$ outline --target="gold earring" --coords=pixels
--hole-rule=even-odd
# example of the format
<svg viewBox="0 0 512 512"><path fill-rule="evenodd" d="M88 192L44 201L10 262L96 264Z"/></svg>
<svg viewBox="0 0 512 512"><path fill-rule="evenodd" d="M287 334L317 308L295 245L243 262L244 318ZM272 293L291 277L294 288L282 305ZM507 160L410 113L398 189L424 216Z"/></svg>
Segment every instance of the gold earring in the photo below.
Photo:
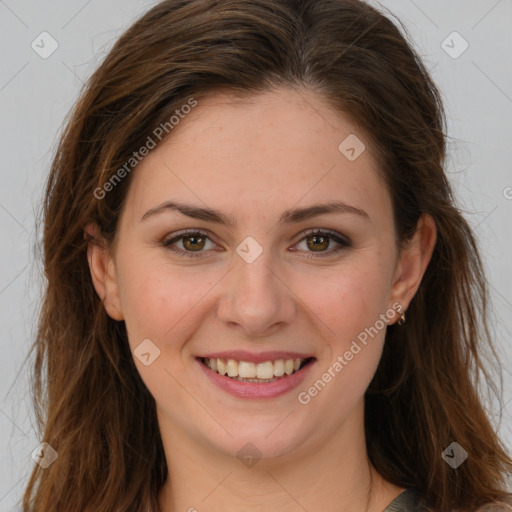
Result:
<svg viewBox="0 0 512 512"><path fill-rule="evenodd" d="M398 320L397 323L399 326L403 325L405 322L406 321L405 312L404 312Z"/></svg>

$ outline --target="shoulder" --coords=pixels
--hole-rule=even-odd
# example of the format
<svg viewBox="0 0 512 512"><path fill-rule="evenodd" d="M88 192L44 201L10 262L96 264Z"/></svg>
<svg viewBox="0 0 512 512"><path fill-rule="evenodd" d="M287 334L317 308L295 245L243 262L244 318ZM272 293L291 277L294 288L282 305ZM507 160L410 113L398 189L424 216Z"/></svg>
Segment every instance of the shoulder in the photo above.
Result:
<svg viewBox="0 0 512 512"><path fill-rule="evenodd" d="M400 494L383 512L402 512L406 511L411 512L436 512L427 506L421 496L416 490L409 488ZM476 512L512 512L512 494L506 498L502 500L487 504L479 508Z"/></svg>
<svg viewBox="0 0 512 512"><path fill-rule="evenodd" d="M477 512L512 512L512 494L510 497L498 502L492 503L487 504L480 508L479 508Z"/></svg>
<svg viewBox="0 0 512 512"><path fill-rule="evenodd" d="M420 497L419 493L415 489L411 488L407 488L390 503L382 512L403 512L407 511L414 512L427 512L428 509L423 508Z"/></svg>

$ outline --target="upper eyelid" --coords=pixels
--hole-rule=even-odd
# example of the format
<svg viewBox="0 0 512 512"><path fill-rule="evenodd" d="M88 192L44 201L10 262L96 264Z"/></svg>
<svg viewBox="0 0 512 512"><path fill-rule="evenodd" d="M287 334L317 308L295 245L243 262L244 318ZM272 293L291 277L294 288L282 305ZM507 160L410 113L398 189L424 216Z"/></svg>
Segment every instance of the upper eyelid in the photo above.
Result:
<svg viewBox="0 0 512 512"><path fill-rule="evenodd" d="M338 238L342 241L332 240L339 244L342 243L346 245L351 245L351 240L347 236L330 229L324 228L311 228L303 231L298 235L296 235L302 237L294 243L298 243L308 236L312 236L317 232L324 233L331 236L331 239ZM208 229L190 228L179 232L178 232L169 237L165 237L163 241L167 244L174 243L180 240L181 238L195 234L200 234L205 236L215 243L215 236ZM196 252L202 252L201 250Z"/></svg>
<svg viewBox="0 0 512 512"><path fill-rule="evenodd" d="M174 240L178 240L188 235L199 234L205 235L213 241L215 240L215 236L210 231L202 229L195 229L191 228L186 230L176 232L171 235L166 235L163 240L165 242L169 242Z"/></svg>

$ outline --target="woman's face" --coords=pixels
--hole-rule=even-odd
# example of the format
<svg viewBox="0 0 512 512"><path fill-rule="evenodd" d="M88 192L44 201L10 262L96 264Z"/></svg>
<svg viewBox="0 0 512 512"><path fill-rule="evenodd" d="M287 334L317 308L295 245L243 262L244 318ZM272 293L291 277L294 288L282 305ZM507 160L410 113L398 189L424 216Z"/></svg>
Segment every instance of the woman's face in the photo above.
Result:
<svg viewBox="0 0 512 512"><path fill-rule="evenodd" d="M161 430L201 444L202 448L235 456L242 448L265 457L299 453L351 432L361 432L364 393L376 370L383 346L386 323L395 323L416 289L421 266L411 254L400 255L396 248L391 199L376 171L377 165L362 134L311 91L280 89L242 101L222 94L201 101L173 130L170 137L147 155L135 169L119 223L113 258L107 265L104 287L97 285L110 315L125 321L131 349L140 375L155 399ZM227 363L228 376L206 367L202 358L243 361L242 365ZM235 378L237 370L244 375L276 380L269 382L242 382ZM309 364L289 376L291 360L308 358ZM340 207L330 210L312 207L336 202ZM200 231L186 237L183 230ZM181 212L169 204L183 205Z"/></svg>

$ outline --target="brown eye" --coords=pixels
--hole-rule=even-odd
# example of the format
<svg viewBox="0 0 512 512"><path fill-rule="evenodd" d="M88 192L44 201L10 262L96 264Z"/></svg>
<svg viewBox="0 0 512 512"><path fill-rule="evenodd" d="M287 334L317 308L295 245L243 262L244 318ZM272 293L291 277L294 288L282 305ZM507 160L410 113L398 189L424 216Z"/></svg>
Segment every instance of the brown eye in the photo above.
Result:
<svg viewBox="0 0 512 512"><path fill-rule="evenodd" d="M305 249L301 249L306 253L305 256L311 258L330 256L352 246L350 240L346 237L335 232L318 230L314 230L306 233L303 239L299 243L305 242ZM334 243L339 246L329 250L328 251L329 246Z"/></svg>
<svg viewBox="0 0 512 512"><path fill-rule="evenodd" d="M182 233L170 239L163 242L164 247L165 247L180 255L192 257L201 256L205 249L207 250L213 247L205 247L208 240L213 245L207 233L198 231L190 231L188 232ZM181 242L180 246L177 245Z"/></svg>
<svg viewBox="0 0 512 512"><path fill-rule="evenodd" d="M195 251L196 250L200 250L204 247L206 238L202 236L189 235L182 237L184 249Z"/></svg>
<svg viewBox="0 0 512 512"><path fill-rule="evenodd" d="M320 235L311 235L307 237L306 237L308 241L307 246L311 249L315 251L319 250L321 251L327 249L329 245L330 240L329 237L327 237Z"/></svg>
<svg viewBox="0 0 512 512"><path fill-rule="evenodd" d="M311 258L329 256L339 252L344 249L351 247L351 243L349 239L337 233L328 231L316 230L305 234L304 238L298 244L305 242L306 248L300 251L307 253L306 256ZM206 247L207 241L214 245L207 233L199 231L189 231L178 235L170 239L163 242L163 245L178 254L190 257L200 257L204 252L214 247ZM328 250L332 243L339 245L338 247ZM181 241L181 247L176 244Z"/></svg>

